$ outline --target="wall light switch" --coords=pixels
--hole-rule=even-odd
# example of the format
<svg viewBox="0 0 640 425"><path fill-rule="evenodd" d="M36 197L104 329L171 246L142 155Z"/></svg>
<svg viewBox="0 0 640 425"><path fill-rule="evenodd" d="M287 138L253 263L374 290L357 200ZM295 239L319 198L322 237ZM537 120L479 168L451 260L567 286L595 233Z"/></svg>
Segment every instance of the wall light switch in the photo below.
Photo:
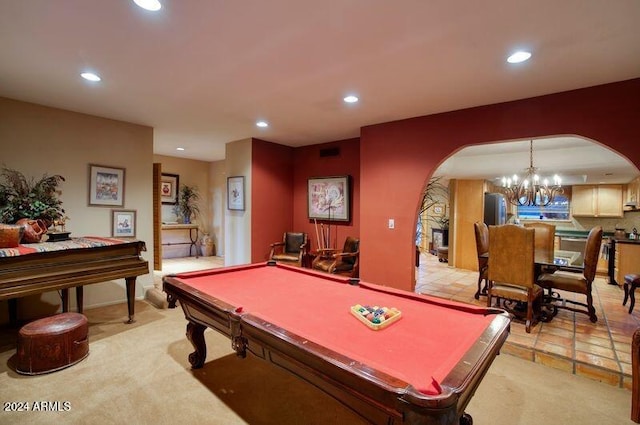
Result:
<svg viewBox="0 0 640 425"><path fill-rule="evenodd" d="M388 228L390 229L394 229L395 227L395 220L393 219L389 219L388 222Z"/></svg>

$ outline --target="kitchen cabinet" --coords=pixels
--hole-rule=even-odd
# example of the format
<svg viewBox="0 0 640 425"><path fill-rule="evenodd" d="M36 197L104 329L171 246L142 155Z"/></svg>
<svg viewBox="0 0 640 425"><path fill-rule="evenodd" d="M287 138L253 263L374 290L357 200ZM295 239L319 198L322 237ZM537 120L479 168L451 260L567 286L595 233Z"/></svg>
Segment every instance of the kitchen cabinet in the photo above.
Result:
<svg viewBox="0 0 640 425"><path fill-rule="evenodd" d="M635 203L640 206L640 176L628 184L627 187L625 199L625 203Z"/></svg>
<svg viewBox="0 0 640 425"><path fill-rule="evenodd" d="M571 206L573 216L602 217L623 217L623 194L622 185L610 184L612 185L581 185L572 187Z"/></svg>
<svg viewBox="0 0 640 425"><path fill-rule="evenodd" d="M615 243L614 274L616 283L620 285L624 284L624 276L627 274L636 274L640 273L640 243L628 243L617 241Z"/></svg>

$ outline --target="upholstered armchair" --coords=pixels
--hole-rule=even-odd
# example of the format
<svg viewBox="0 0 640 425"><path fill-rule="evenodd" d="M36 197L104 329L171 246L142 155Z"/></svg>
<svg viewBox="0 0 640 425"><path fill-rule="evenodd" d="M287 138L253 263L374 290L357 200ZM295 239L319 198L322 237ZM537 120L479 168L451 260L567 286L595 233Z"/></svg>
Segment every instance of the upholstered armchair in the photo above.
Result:
<svg viewBox="0 0 640 425"><path fill-rule="evenodd" d="M270 244L271 250L269 259L281 263L287 263L293 265L302 266L303 261L307 250L307 234L300 232L285 232L283 236L283 241Z"/></svg>
<svg viewBox="0 0 640 425"><path fill-rule="evenodd" d="M476 245L478 259L479 275L477 285L477 290L474 296L476 300L479 299L480 295L487 295L488 279L488 268L489 234L488 226L483 222L475 222L474 226ZM485 283L483 288L482 283L483 279Z"/></svg>
<svg viewBox="0 0 640 425"><path fill-rule="evenodd" d="M557 271L553 274L549 273L544 273L539 276L537 281L538 285L548 290L552 296L551 300L561 302L554 302L555 307L586 314L594 324L597 320L597 316L593 305L592 288L593 281L596 275L597 265L603 233L602 227L598 226L591 229L587 239L584 258L583 272L579 273L564 271ZM586 295L586 303L568 299L562 299L559 294L553 290L560 290L575 293Z"/></svg>
<svg viewBox="0 0 640 425"><path fill-rule="evenodd" d="M359 277L359 239L351 237L347 237L342 250L328 249L320 249L317 254L312 263L313 269L329 273L344 275L355 278Z"/></svg>
<svg viewBox="0 0 640 425"><path fill-rule="evenodd" d="M489 252L488 275L489 281L487 305L491 306L494 299L516 317L523 319L522 315L517 307L517 303L526 303L526 332L530 334L531 326L538 317L534 317L534 307L540 307L543 294L543 289L535 283L534 230L514 225L509 224L498 226L489 226Z"/></svg>

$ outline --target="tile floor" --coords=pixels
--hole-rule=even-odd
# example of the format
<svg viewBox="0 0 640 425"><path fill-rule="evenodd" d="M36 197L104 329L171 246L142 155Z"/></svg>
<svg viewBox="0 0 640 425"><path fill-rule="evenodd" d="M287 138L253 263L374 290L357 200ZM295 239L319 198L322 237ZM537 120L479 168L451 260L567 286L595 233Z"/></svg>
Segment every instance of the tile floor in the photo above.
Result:
<svg viewBox="0 0 640 425"><path fill-rule="evenodd" d="M636 305L632 314L628 314L628 306L622 306L624 292L621 287L607 284L605 277L598 276L595 280L593 295L598 320L596 324L589 322L588 315L562 310L549 323L539 323L532 327L530 335L526 333L522 322L513 321L510 333L502 352L513 355L551 367L587 377L616 386L631 389L631 341L633 333L640 325L640 305ZM423 253L420 257L420 266L416 270L416 292L472 304L486 305L486 296L475 301L474 296L477 287L477 272L453 268L446 263L439 262L436 256ZM585 297L576 295L576 300Z"/></svg>

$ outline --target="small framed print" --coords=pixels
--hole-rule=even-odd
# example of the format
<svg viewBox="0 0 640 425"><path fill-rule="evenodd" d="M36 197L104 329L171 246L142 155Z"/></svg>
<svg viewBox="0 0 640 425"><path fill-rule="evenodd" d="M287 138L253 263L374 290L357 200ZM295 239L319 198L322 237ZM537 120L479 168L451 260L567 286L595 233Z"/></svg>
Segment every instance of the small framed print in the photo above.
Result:
<svg viewBox="0 0 640 425"><path fill-rule="evenodd" d="M136 236L136 210L112 210L112 236L115 237L132 237L132 238Z"/></svg>
<svg viewBox="0 0 640 425"><path fill-rule="evenodd" d="M433 215L440 216L446 215L445 214L445 205L443 204L435 204L432 208Z"/></svg>
<svg viewBox="0 0 640 425"><path fill-rule="evenodd" d="M124 206L125 174L125 168L120 168L89 164L89 206Z"/></svg>
<svg viewBox="0 0 640 425"><path fill-rule="evenodd" d="M177 202L179 182L179 175L175 174L162 173L161 178L159 190L162 203L163 204L175 205Z"/></svg>
<svg viewBox="0 0 640 425"><path fill-rule="evenodd" d="M244 176L236 176L232 177L227 177L227 204L229 210L245 210L244 180Z"/></svg>

